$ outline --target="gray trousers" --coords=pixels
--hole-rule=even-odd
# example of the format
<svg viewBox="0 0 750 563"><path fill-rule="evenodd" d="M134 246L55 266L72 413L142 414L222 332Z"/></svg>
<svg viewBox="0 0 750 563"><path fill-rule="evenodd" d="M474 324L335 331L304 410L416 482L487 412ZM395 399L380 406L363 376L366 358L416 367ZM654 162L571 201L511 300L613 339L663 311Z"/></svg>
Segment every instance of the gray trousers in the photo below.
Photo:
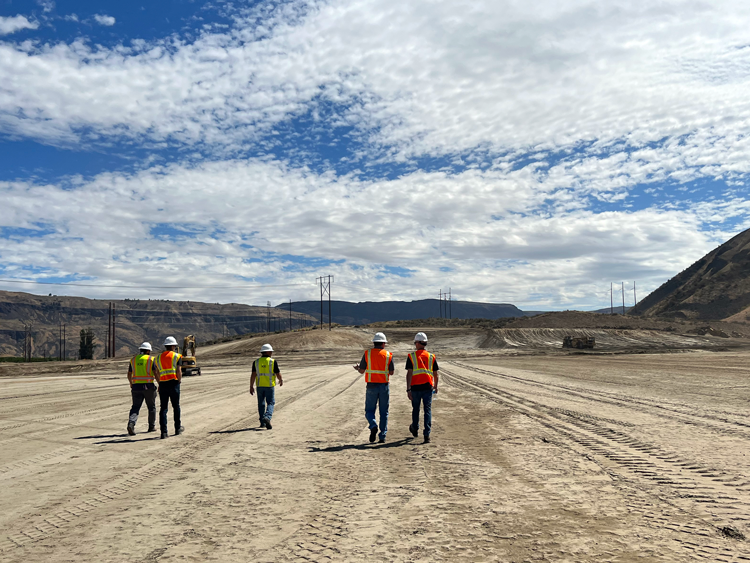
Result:
<svg viewBox="0 0 750 563"><path fill-rule="evenodd" d="M155 403L157 394L157 387L153 384L136 384L131 389L132 401L132 405L129 416L129 425L135 426L142 405L145 399L148 412L148 419L149 427L154 427L156 420L156 407Z"/></svg>

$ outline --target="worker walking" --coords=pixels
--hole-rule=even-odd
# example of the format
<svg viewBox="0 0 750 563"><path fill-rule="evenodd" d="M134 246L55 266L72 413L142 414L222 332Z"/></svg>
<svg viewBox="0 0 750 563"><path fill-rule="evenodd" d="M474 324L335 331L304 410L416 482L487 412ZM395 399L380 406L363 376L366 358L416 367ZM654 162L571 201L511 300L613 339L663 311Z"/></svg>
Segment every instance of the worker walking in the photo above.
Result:
<svg viewBox="0 0 750 563"><path fill-rule="evenodd" d="M433 393L438 393L439 368L435 355L430 353L425 349L428 341L426 333L420 332L415 335L414 343L416 350L408 355L405 367L406 371L406 388L408 397L412 403L412 423L408 428L415 438L418 434L419 428L420 406L424 405L424 443L430 443L432 419L432 405Z"/></svg>
<svg viewBox="0 0 750 563"><path fill-rule="evenodd" d="M156 397L157 391L155 374L153 368L155 359L150 355L152 348L149 342L145 342L140 345L138 353L130 361L127 375L131 390L132 402L127 429L128 435L135 436L135 428L141 407L145 399L148 412L148 432L155 432L156 410Z"/></svg>
<svg viewBox="0 0 750 563"><path fill-rule="evenodd" d="M370 435L369 439L371 443L375 441L379 431L379 443L385 443L388 423L389 401L389 377L394 374L393 354L385 350L386 338L383 333L379 332L373 336L373 347L365 352L359 364L352 367L361 374L365 373L365 380L367 384L365 407L365 414L370 430ZM379 428L375 418L375 410L379 405L380 424Z"/></svg>
<svg viewBox="0 0 750 563"><path fill-rule="evenodd" d="M159 384L160 409L159 416L161 439L168 438L167 425L167 414L170 401L173 411L175 435L184 433L184 428L181 424L180 393L182 355L177 352L178 345L174 337L170 336L164 340L165 351L156 358L155 362Z"/></svg>
<svg viewBox="0 0 750 563"><path fill-rule="evenodd" d="M250 385L250 393L252 396L255 392L254 388L257 381L257 396L260 427L264 427L269 430L273 429L271 421L275 404L275 391L276 381L278 380L279 386L283 386L283 380L276 360L272 358L273 352L273 347L269 344L264 344L261 348L261 357L253 362Z"/></svg>

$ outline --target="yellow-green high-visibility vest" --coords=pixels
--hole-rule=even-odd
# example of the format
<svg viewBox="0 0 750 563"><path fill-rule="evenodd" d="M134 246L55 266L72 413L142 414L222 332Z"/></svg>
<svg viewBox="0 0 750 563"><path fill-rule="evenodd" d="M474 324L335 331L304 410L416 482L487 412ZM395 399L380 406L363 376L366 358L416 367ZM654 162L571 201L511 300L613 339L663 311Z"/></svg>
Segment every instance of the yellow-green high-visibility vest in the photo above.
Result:
<svg viewBox="0 0 750 563"><path fill-rule="evenodd" d="M257 387L275 387L276 383L276 375L274 372L275 361L272 357L264 356L254 362L257 377L256 382Z"/></svg>
<svg viewBox="0 0 750 563"><path fill-rule="evenodd" d="M150 354L138 354L131 359L130 364L132 372L132 384L150 383L153 382L152 367L153 358L151 358Z"/></svg>

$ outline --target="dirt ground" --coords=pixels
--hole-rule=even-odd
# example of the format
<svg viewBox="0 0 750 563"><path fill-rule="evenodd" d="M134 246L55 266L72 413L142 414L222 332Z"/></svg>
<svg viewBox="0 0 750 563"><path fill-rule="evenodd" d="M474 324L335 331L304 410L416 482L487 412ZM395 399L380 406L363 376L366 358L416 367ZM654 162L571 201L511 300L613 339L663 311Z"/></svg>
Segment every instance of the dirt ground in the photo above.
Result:
<svg viewBox="0 0 750 563"><path fill-rule="evenodd" d="M710 338L697 340L703 350L675 343L677 353L583 354L541 353L538 340L517 338L515 347L480 332L432 331L431 347L438 351L442 377L433 412L433 442L426 445L409 433L410 407L404 389L404 362L412 330L393 331L391 347L396 356L387 443L371 445L363 412L365 382L350 366L359 359L368 331L343 328L331 335L273 336L285 384L278 389L272 430L259 429L255 398L249 395L249 363L259 342L230 343L204 350L203 375L183 380L181 403L186 434L164 440L146 432L145 405L133 438L125 434L130 398L123 360L54 366L5 368L0 389L0 561L494 561L511 562L544 561L750 561L750 500L750 351L714 346ZM518 353L526 341L537 344L529 353Z"/></svg>

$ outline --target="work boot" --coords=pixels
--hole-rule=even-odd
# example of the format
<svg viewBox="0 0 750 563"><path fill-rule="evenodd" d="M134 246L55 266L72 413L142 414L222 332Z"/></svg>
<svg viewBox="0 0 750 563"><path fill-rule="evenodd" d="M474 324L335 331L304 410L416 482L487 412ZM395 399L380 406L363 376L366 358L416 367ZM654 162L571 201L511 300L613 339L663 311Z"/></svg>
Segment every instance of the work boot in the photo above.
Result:
<svg viewBox="0 0 750 563"><path fill-rule="evenodd" d="M160 438L163 439L164 439L168 437L168 433L165 431L166 432L162 432Z"/></svg>
<svg viewBox="0 0 750 563"><path fill-rule="evenodd" d="M265 428L266 426L266 420L264 419L260 419L260 426L261 428Z"/></svg>
<svg viewBox="0 0 750 563"><path fill-rule="evenodd" d="M426 444L431 442L431 440L429 435L425 435L424 438L424 443Z"/></svg>
<svg viewBox="0 0 750 563"><path fill-rule="evenodd" d="M413 425L409 425L409 430L414 437L417 437L418 433L418 429L416 429Z"/></svg>
<svg viewBox="0 0 750 563"><path fill-rule="evenodd" d="M386 442L386 441L385 437L383 437L379 439L378 442L381 443L381 444Z"/></svg>
<svg viewBox="0 0 750 563"><path fill-rule="evenodd" d="M156 427L152 425L151 427L150 425L147 431L148 432L154 432L156 431Z"/></svg>
<svg viewBox="0 0 750 563"><path fill-rule="evenodd" d="M134 436L136 434L134 429L134 425L131 423L130 422L127 426L127 432L130 436Z"/></svg>
<svg viewBox="0 0 750 563"><path fill-rule="evenodd" d="M264 419L265 425L265 427L269 430L273 429L272 428L271 422L270 419L266 418Z"/></svg>
<svg viewBox="0 0 750 563"><path fill-rule="evenodd" d="M175 429L175 435L179 435L183 434L185 429L184 426L180 426L180 427Z"/></svg>
<svg viewBox="0 0 750 563"><path fill-rule="evenodd" d="M370 429L370 434L369 441L373 444L376 440L378 431L378 427L376 426Z"/></svg>

